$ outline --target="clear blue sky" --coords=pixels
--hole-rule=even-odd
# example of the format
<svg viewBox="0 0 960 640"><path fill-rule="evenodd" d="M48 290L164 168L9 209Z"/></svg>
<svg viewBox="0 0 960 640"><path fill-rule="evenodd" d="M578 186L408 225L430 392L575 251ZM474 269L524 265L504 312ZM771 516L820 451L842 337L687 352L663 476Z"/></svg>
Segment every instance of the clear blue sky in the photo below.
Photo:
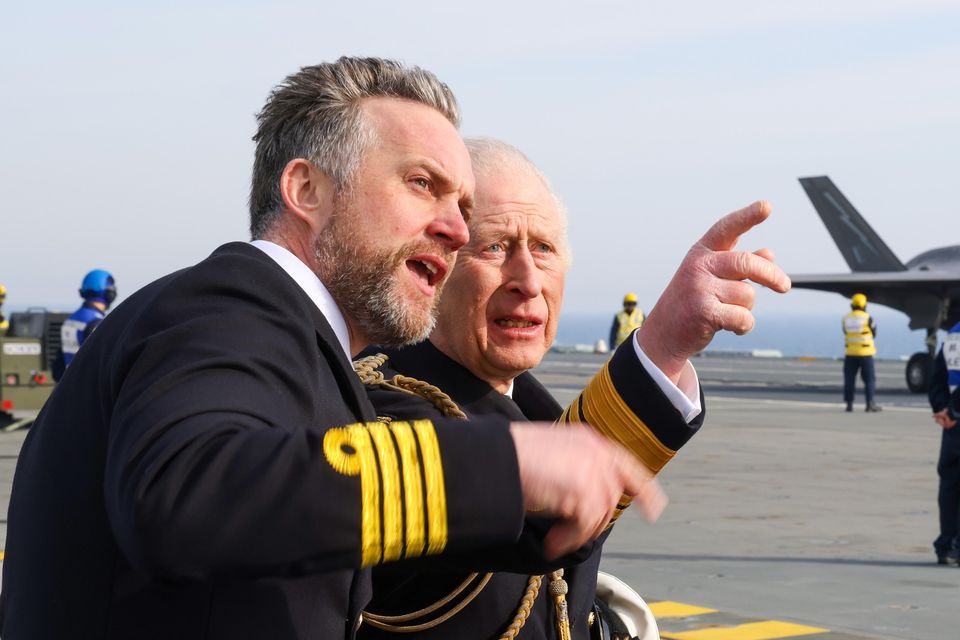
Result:
<svg viewBox="0 0 960 640"><path fill-rule="evenodd" d="M544 169L570 210L575 263L569 277L565 310L579 312L614 308L625 291L634 290L649 309L689 245L720 215L762 197L774 202L774 218L746 238L745 247L771 246L788 272L842 272L848 270L795 178L828 173L903 261L932 246L960 243L947 224L957 216L960 101L960 9L955 0L656 2L484 2L467 11L461 3L421 1L415 3L227 2L109 3L19 3L5 8L0 28L0 117L4 132L0 149L2 268L0 280L9 287L8 306L74 307L81 274L97 266L115 272L122 295L203 257L222 242L246 238L246 197L252 153L253 117L272 86L298 67L347 54L382 55L429 68L450 84L462 102L465 135L493 135L518 145ZM785 297L761 296L758 314L842 312L845 302L833 294L797 291Z"/></svg>

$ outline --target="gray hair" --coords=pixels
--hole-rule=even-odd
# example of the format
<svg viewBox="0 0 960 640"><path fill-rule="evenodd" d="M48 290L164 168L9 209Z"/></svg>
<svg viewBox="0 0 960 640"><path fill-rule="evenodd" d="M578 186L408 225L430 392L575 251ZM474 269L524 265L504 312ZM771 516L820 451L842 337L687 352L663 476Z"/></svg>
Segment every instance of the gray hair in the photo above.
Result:
<svg viewBox="0 0 960 640"><path fill-rule="evenodd" d="M478 191L482 190L483 175L498 174L514 175L518 173L525 172L540 181L551 197L556 207L560 220L562 232L560 251L569 267L572 257L568 237L568 228L567 211L562 201L553 190L547 177L526 155L514 146L496 139L484 137L473 137L465 139L478 185Z"/></svg>
<svg viewBox="0 0 960 640"><path fill-rule="evenodd" d="M256 239L264 236L278 219L283 208L279 179L287 163L296 158L306 159L330 177L339 193L347 191L364 152L375 138L363 116L361 100L372 97L392 97L422 103L437 110L457 128L460 122L459 108L452 91L433 74L418 67L406 67L395 60L342 57L335 62L304 67L273 89L265 105L257 116L258 129L253 138L256 146L249 205L251 236Z"/></svg>

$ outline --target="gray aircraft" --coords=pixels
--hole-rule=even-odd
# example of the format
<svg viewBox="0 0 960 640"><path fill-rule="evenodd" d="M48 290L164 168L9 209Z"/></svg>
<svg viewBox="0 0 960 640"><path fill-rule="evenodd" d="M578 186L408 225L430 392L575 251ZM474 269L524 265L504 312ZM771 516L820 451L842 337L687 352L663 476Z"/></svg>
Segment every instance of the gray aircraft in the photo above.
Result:
<svg viewBox="0 0 960 640"><path fill-rule="evenodd" d="M835 292L849 297L858 292L865 294L870 302L894 308L909 316L909 329L927 329L927 351L913 354L907 363L906 372L907 386L914 392L924 392L928 385L931 366L936 350L938 329L948 329L960 320L960 245L930 249L903 264L826 175L798 179L853 273L842 274L790 275L795 287Z"/></svg>

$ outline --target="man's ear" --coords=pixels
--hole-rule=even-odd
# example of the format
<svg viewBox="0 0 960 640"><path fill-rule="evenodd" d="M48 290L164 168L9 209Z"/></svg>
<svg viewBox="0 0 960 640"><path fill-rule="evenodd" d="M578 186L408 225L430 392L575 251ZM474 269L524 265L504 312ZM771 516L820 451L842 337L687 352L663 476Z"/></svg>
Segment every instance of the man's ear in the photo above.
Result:
<svg viewBox="0 0 960 640"><path fill-rule="evenodd" d="M314 235L324 229L333 213L335 190L333 182L327 175L305 159L297 158L287 163L280 177L280 191L286 211L301 223L307 225Z"/></svg>

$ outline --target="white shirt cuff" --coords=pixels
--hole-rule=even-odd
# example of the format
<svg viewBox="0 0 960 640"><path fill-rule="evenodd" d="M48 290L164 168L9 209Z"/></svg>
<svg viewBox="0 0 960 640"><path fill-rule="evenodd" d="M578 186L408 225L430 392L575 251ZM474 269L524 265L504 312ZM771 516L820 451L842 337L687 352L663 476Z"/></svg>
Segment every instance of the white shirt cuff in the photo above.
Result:
<svg viewBox="0 0 960 640"><path fill-rule="evenodd" d="M676 385L655 365L640 347L637 337L638 332L634 331L633 336L633 344L635 352L641 364L688 424L701 413L702 409L700 402L699 383L698 377L692 364L688 359L682 370Z"/></svg>

